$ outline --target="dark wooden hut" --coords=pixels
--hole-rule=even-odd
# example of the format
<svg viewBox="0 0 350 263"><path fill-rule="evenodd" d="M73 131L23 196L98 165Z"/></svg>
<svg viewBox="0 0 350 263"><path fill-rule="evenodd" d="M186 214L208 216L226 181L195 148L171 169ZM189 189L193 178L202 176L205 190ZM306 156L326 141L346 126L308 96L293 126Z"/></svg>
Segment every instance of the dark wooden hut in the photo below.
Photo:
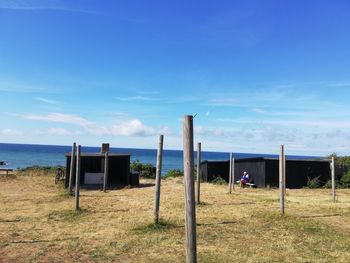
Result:
<svg viewBox="0 0 350 263"><path fill-rule="evenodd" d="M278 187L279 181L279 160L276 158L257 157L259 158L235 159L234 179L235 181L239 180L244 171L247 171L253 179L253 182L259 187ZM286 164L286 188L299 188L307 186L308 178L312 178L319 177L320 183L326 183L330 178L330 165L329 160L311 160L287 159ZM228 182L229 178L229 160L225 161L202 161L201 166L202 175L204 181L211 181L219 176Z"/></svg>
<svg viewBox="0 0 350 263"><path fill-rule="evenodd" d="M136 175L131 176L130 171L130 155L128 154L108 153L108 178L107 185L137 185L139 181L134 178ZM105 158L103 153L81 153L81 162L80 177L80 181L82 185L98 185L103 184ZM71 152L66 155L66 181L65 183L67 187L69 183L70 166L71 162ZM74 164L73 175L73 183L75 181L76 168Z"/></svg>

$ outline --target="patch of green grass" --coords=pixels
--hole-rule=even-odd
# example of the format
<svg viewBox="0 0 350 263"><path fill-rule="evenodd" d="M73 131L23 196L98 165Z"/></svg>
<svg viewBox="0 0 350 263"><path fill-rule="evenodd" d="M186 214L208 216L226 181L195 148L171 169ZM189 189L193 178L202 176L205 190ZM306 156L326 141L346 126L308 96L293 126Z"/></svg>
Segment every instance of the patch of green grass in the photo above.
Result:
<svg viewBox="0 0 350 263"><path fill-rule="evenodd" d="M81 217L86 215L87 214L87 210L85 209L79 209L78 211L72 210L57 210L52 212L47 215L47 219L50 221L58 221L71 222L81 218Z"/></svg>

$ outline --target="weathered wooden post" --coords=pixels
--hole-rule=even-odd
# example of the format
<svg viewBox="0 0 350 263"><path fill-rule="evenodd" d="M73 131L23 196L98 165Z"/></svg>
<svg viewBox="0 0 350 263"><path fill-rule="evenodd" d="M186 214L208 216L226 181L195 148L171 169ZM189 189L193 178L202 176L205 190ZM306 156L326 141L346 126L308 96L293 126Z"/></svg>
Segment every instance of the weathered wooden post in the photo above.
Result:
<svg viewBox="0 0 350 263"><path fill-rule="evenodd" d="M279 165L279 181L280 199L280 211L283 215L284 213L284 193L285 195L284 186L284 168L285 164L284 159L284 145L281 145L280 148Z"/></svg>
<svg viewBox="0 0 350 263"><path fill-rule="evenodd" d="M77 148L76 165L76 175L75 192L75 209L76 211L79 210L79 203L80 179L80 163L81 147L79 144Z"/></svg>
<svg viewBox="0 0 350 263"><path fill-rule="evenodd" d="M235 168L235 160L232 154L232 167L231 182L232 185L231 186L232 191L234 190L234 186L235 180L234 182Z"/></svg>
<svg viewBox="0 0 350 263"><path fill-rule="evenodd" d="M108 179L108 174L109 170L108 168L109 164L108 151L106 151L105 154L104 170L104 178L103 191L106 192Z"/></svg>
<svg viewBox="0 0 350 263"><path fill-rule="evenodd" d="M194 186L194 167L193 144L193 116L185 115L183 122L183 150L184 172L185 201L185 220L186 228L185 226L186 240L186 259L187 263L193 263L197 262L196 239L196 218L195 209Z"/></svg>
<svg viewBox="0 0 350 263"><path fill-rule="evenodd" d="M76 147L76 143L74 141L72 148L71 158L70 167L69 181L68 190L69 193L72 193L73 185L74 164L75 162L74 163Z"/></svg>
<svg viewBox="0 0 350 263"><path fill-rule="evenodd" d="M163 144L163 135L159 135L159 141L157 155L156 174L156 179L155 194L154 213L154 224L158 224L159 220L159 212L160 200L161 176L162 164Z"/></svg>
<svg viewBox="0 0 350 263"><path fill-rule="evenodd" d="M231 195L232 191L232 152L230 152L229 159L229 192Z"/></svg>
<svg viewBox="0 0 350 263"><path fill-rule="evenodd" d="M333 202L336 202L336 197L335 182L335 159L333 155L331 162L331 174L332 188L332 192Z"/></svg>
<svg viewBox="0 0 350 263"><path fill-rule="evenodd" d="M198 142L197 147L197 179L197 186L196 199L196 203L199 204L200 204L200 187L201 179L200 175L201 169L200 165L201 163L201 144L202 143Z"/></svg>

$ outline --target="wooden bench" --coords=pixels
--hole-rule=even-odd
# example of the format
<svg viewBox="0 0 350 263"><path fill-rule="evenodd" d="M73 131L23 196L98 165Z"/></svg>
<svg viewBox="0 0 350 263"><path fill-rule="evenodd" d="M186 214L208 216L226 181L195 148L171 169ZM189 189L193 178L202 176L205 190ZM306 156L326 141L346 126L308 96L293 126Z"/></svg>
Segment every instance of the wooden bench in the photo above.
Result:
<svg viewBox="0 0 350 263"><path fill-rule="evenodd" d="M3 173L1 172L6 172L6 175L13 175L14 174L13 169L5 168L0 168L0 171L2 175Z"/></svg>

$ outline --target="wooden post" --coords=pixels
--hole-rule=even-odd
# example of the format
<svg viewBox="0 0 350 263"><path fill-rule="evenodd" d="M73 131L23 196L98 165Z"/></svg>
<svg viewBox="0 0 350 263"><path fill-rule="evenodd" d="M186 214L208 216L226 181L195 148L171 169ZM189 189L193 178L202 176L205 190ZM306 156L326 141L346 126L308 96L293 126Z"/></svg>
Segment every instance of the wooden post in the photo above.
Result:
<svg viewBox="0 0 350 263"><path fill-rule="evenodd" d="M108 168L109 164L108 151L106 151L105 154L104 170L104 178L103 191L106 192L108 179L108 172L109 172Z"/></svg>
<svg viewBox="0 0 350 263"><path fill-rule="evenodd" d="M335 183L335 159L333 155L331 163L331 174L332 188L332 192L333 202L336 202L336 198Z"/></svg>
<svg viewBox="0 0 350 263"><path fill-rule="evenodd" d="M229 192L231 195L232 191L232 152L230 152L229 159Z"/></svg>
<svg viewBox="0 0 350 263"><path fill-rule="evenodd" d="M162 164L163 144L163 135L159 135L159 141L157 155L156 174L156 179L155 194L154 213L154 224L158 224L159 222L159 212L160 200L161 176Z"/></svg>
<svg viewBox="0 0 350 263"><path fill-rule="evenodd" d="M79 203L80 179L80 163L81 147L79 144L77 148L76 165L76 176L75 193L75 209L76 211L79 210Z"/></svg>
<svg viewBox="0 0 350 263"><path fill-rule="evenodd" d="M74 167L75 161L74 163L75 155L76 148L76 144L74 141L72 148L71 157L70 168L69 181L68 192L71 193L72 193L73 185L73 175Z"/></svg>
<svg viewBox="0 0 350 263"><path fill-rule="evenodd" d="M186 253L186 263L197 263L196 238L196 221L194 191L194 168L193 145L193 116L185 115L183 122L183 150L184 172L185 201L185 213Z"/></svg>
<svg viewBox="0 0 350 263"><path fill-rule="evenodd" d="M234 186L235 180L234 182L235 168L235 160L232 154L232 167L231 182L231 187L232 191L234 190Z"/></svg>
<svg viewBox="0 0 350 263"><path fill-rule="evenodd" d="M201 160L201 144L202 143L198 142L197 147L197 186L196 199L196 203L199 204L200 204L200 187L201 179L200 175L201 167L200 168Z"/></svg>
<svg viewBox="0 0 350 263"><path fill-rule="evenodd" d="M284 213L284 193L285 195L284 186L284 145L281 145L280 148L279 165L279 181L280 199L280 211L283 215Z"/></svg>

